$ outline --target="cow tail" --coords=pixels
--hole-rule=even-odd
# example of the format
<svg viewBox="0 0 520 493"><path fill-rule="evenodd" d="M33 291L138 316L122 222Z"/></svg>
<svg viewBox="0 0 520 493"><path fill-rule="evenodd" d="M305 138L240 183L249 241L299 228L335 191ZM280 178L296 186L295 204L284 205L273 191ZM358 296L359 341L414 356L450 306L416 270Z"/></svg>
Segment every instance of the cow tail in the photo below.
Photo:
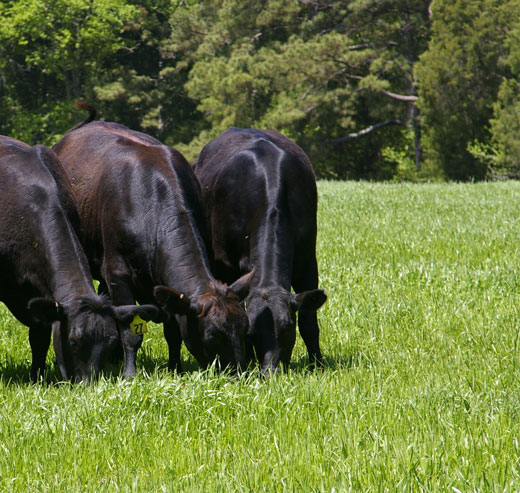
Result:
<svg viewBox="0 0 520 493"><path fill-rule="evenodd" d="M88 115L86 119L74 126L71 130L74 130L83 126L91 122L95 119L97 115L97 111L95 107L83 101L77 101L74 105L75 108L82 109L88 111Z"/></svg>

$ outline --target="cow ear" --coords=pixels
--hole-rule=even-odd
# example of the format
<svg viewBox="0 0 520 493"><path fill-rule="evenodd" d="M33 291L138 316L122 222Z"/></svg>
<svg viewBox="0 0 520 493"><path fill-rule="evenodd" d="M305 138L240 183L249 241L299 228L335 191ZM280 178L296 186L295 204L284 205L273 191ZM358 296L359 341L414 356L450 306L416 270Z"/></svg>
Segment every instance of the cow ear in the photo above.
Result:
<svg viewBox="0 0 520 493"><path fill-rule="evenodd" d="M297 294L293 294L291 302L293 307L296 311L301 309L311 311L315 311L319 309L326 301L327 297L324 291L320 289L311 290L302 292Z"/></svg>
<svg viewBox="0 0 520 493"><path fill-rule="evenodd" d="M249 293L251 282L255 273L255 269L254 269L248 273L243 275L230 286L231 290L238 295L240 301L242 301Z"/></svg>
<svg viewBox="0 0 520 493"><path fill-rule="evenodd" d="M64 311L61 305L57 302L53 300L45 298L32 298L28 304L28 308L35 319L37 319L40 323L51 324L56 321L62 321L64 318Z"/></svg>
<svg viewBox="0 0 520 493"><path fill-rule="evenodd" d="M138 306L134 305L127 305L114 307L115 315L118 321L125 323L130 323L137 314L145 321L152 321L158 323L164 322L164 317L160 309L154 305L149 304L147 305L142 305Z"/></svg>
<svg viewBox="0 0 520 493"><path fill-rule="evenodd" d="M156 286L154 289L154 296L160 308L169 314L187 315L190 311L190 301L187 296L173 289L163 286Z"/></svg>

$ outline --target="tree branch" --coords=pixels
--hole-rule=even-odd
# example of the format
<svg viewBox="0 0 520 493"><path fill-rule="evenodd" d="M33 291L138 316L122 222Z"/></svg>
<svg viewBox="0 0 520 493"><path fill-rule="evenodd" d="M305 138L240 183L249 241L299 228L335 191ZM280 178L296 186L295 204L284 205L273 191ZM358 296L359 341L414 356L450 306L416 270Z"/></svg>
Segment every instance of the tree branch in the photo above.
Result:
<svg viewBox="0 0 520 493"><path fill-rule="evenodd" d="M377 47L398 46L398 43L393 41L388 41L390 42L380 43L367 43L356 45L352 45L347 47L347 51L356 51L365 49L370 48Z"/></svg>
<svg viewBox="0 0 520 493"><path fill-rule="evenodd" d="M394 93L382 89L378 90L383 94L391 98L401 101L406 102L410 102L417 101L418 97L414 95L402 95Z"/></svg>
<svg viewBox="0 0 520 493"><path fill-rule="evenodd" d="M373 131L386 126L391 125L404 125L403 121L397 120L390 120L372 125L358 132L348 134L342 137L333 139L326 139L325 142L328 143L339 143L343 142L364 136Z"/></svg>
<svg viewBox="0 0 520 493"><path fill-rule="evenodd" d="M391 98L404 102L410 102L417 101L418 97L414 95L403 95L387 91L383 89L365 87L361 89L370 89L383 94ZM364 78L356 75L348 74L344 74L345 77L350 79L357 80L361 80Z"/></svg>

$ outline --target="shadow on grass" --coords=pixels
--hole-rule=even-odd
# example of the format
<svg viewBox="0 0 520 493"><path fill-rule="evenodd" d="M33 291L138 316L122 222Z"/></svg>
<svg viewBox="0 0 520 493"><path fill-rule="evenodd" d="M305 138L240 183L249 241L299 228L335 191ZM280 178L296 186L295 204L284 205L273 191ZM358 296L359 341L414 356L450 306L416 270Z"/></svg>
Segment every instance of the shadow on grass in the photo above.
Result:
<svg viewBox="0 0 520 493"><path fill-rule="evenodd" d="M0 366L0 381L7 386L13 385L17 386L21 385L34 384L31 379L30 372L31 362L16 362L9 359ZM43 377L39 383L48 384L55 384L63 380L58 368L53 365L48 365L48 366Z"/></svg>
<svg viewBox="0 0 520 493"><path fill-rule="evenodd" d="M141 370L150 375L158 371L168 371L168 360L167 356L158 356L146 347L144 347L139 350L137 360L137 368L138 372ZM193 358L183 359L181 357L181 362L184 373L189 373L201 370L201 368Z"/></svg>
<svg viewBox="0 0 520 493"><path fill-rule="evenodd" d="M13 385L28 384L32 383L30 376L30 364L18 363L10 363L8 362L0 367L0 380L6 385L15 384Z"/></svg>
<svg viewBox="0 0 520 493"><path fill-rule="evenodd" d="M8 359L0 364L0 381L6 386L22 386L34 384L30 377L30 362L21 362ZM166 359L153 357L145 352L138 352L137 370L137 374L154 375L158 373L167 373L174 375L168 371ZM71 383L63 379L57 365L51 364L48 365L43 378L36 384L45 386L50 385L69 384ZM115 381L121 378L122 374L123 366L122 362L109 362L105 366L101 374L104 379L108 381ZM191 373L201 370L197 363L191 360L182 361L184 373Z"/></svg>
<svg viewBox="0 0 520 493"><path fill-rule="evenodd" d="M323 366L312 370L309 365L309 360L307 356L303 356L296 360L291 361L289 368L292 372L301 373L314 372L323 372L329 370L347 370L355 368L371 368L374 364L373 360L364 351L358 350L348 355L325 355L323 359ZM14 361L8 358L0 366L0 381L6 386L32 385L33 383L30 377L30 363ZM166 358L158 357L145 349L141 349L138 353L137 368L138 374L142 372L146 375L153 375L164 373L172 375L168 370ZM64 381L57 366L51 363L47 369L44 377L39 384L48 385L54 385L62 383L68 384L69 382ZM122 361L107 363L102 373L104 380L115 381L121 378L123 366ZM204 371L192 357L182 361L183 369L185 374L193 373L199 371ZM258 362L253 362L241 374L245 376L252 376L256 374L261 379Z"/></svg>
<svg viewBox="0 0 520 493"><path fill-rule="evenodd" d="M323 356L323 363L321 367L318 367L314 370L310 368L308 356L299 357L301 358L297 361L291 362L290 367L291 371L317 371L338 370L342 369L347 370L355 368L370 368L374 366L374 363L371 357L363 351L357 350L348 355L327 355Z"/></svg>

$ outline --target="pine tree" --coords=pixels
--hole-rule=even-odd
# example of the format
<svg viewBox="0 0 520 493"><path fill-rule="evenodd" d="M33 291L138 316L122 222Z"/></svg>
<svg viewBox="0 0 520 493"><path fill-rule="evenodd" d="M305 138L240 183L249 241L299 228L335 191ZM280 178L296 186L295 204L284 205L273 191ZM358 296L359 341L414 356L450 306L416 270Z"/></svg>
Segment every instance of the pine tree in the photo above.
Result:
<svg viewBox="0 0 520 493"><path fill-rule="evenodd" d="M483 179L488 171L486 165L468 150L475 140L486 144L490 140L489 124L504 71L503 59L506 55L505 34L511 19L511 6L516 2L505 2L501 0L435 0L432 6L432 34L428 50L421 56L416 71L419 82L420 107L426 132L427 154L429 159L440 166L448 179L459 180Z"/></svg>

